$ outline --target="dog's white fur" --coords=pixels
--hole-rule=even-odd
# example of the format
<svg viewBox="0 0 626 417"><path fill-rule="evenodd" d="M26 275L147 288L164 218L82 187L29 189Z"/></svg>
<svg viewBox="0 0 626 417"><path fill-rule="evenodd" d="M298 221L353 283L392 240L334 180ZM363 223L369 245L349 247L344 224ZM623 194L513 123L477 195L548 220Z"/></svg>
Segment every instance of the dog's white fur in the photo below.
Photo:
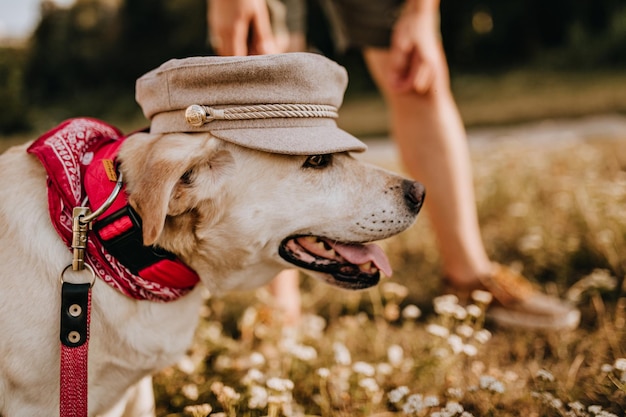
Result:
<svg viewBox="0 0 626 417"><path fill-rule="evenodd" d="M144 243L158 245L175 253L199 274L204 285L214 294L261 286L289 264L279 257L277 250L282 239L293 234L312 234L348 242L364 242L385 238L403 230L413 222L416 214L407 208L400 185L401 177L358 161L345 153L335 155L332 163L324 169L302 168L307 156L291 156L263 153L228 143L205 134L180 134L154 135L139 133L126 140L119 154L130 201L142 217L144 225ZM0 265L0 415L6 417L59 415L59 345L60 273L71 261L72 255L51 226L47 206L46 173L37 159L27 153L25 145L10 149L0 157ZM149 374L175 362L190 344L202 301L200 286L177 301L166 303L132 300L102 282L93 286L89 362L89 415L149 416L154 413Z"/></svg>

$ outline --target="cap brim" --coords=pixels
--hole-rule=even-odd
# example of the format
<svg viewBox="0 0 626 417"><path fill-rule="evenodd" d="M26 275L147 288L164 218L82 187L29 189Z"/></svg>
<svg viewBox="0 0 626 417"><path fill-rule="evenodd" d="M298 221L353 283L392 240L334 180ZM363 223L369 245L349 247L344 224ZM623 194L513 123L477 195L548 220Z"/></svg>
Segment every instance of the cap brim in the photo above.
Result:
<svg viewBox="0 0 626 417"><path fill-rule="evenodd" d="M304 155L327 154L341 152L362 152L367 149L367 145L352 135L334 126L305 126L301 127L292 126L286 127L245 128L209 130L212 135L220 139L245 147L267 152L291 155Z"/></svg>

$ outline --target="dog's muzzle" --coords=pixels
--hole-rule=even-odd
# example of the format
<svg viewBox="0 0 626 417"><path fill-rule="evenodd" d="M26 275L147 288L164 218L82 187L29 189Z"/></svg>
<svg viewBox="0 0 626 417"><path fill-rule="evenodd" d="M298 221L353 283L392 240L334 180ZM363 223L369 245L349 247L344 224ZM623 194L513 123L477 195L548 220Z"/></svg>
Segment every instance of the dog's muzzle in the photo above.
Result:
<svg viewBox="0 0 626 417"><path fill-rule="evenodd" d="M341 242L321 236L307 235L294 235L283 240L279 247L279 255L289 263L307 270L324 274L327 282L336 286L354 290L368 288L379 283L381 270L387 277L391 276L392 271L388 258L380 247L372 243L354 242ZM420 210L423 204L425 196L425 187L417 181L404 180L394 187L399 193L410 216L414 218Z"/></svg>

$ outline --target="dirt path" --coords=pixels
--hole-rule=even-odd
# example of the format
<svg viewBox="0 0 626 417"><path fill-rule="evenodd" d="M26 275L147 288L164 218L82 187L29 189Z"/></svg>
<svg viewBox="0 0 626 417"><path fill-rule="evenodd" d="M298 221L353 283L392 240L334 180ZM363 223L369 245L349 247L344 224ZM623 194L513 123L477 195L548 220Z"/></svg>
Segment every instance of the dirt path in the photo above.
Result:
<svg viewBox="0 0 626 417"><path fill-rule="evenodd" d="M512 126L503 126L483 128L468 129L468 140L472 151L491 146L495 144L501 145L506 142L521 144L548 146L557 146L574 141L582 141L592 139L626 139L626 115L611 114L572 119L544 120ZM394 142L385 137L365 139L369 150L358 156L364 160L385 165L398 162L398 152Z"/></svg>

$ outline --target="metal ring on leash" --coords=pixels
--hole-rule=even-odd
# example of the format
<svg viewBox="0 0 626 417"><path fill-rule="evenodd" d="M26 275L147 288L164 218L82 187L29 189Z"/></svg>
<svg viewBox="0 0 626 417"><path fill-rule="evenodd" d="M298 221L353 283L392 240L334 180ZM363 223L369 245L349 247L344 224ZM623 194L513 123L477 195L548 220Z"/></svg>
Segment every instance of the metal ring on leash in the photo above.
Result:
<svg viewBox="0 0 626 417"><path fill-rule="evenodd" d="M108 198L104 202L98 209L91 213L80 218L80 224L86 224L90 223L93 221L107 210L113 203L119 194L123 186L123 176L121 172L119 172L117 181L115 186Z"/></svg>
<svg viewBox="0 0 626 417"><path fill-rule="evenodd" d="M89 264L85 263L84 262L84 266L91 274L90 288L91 286L92 288L96 280L96 275L94 270ZM72 268L73 266L72 264L68 264L63 270L60 276L60 281L62 285L65 282L63 277L65 273L68 269Z"/></svg>

